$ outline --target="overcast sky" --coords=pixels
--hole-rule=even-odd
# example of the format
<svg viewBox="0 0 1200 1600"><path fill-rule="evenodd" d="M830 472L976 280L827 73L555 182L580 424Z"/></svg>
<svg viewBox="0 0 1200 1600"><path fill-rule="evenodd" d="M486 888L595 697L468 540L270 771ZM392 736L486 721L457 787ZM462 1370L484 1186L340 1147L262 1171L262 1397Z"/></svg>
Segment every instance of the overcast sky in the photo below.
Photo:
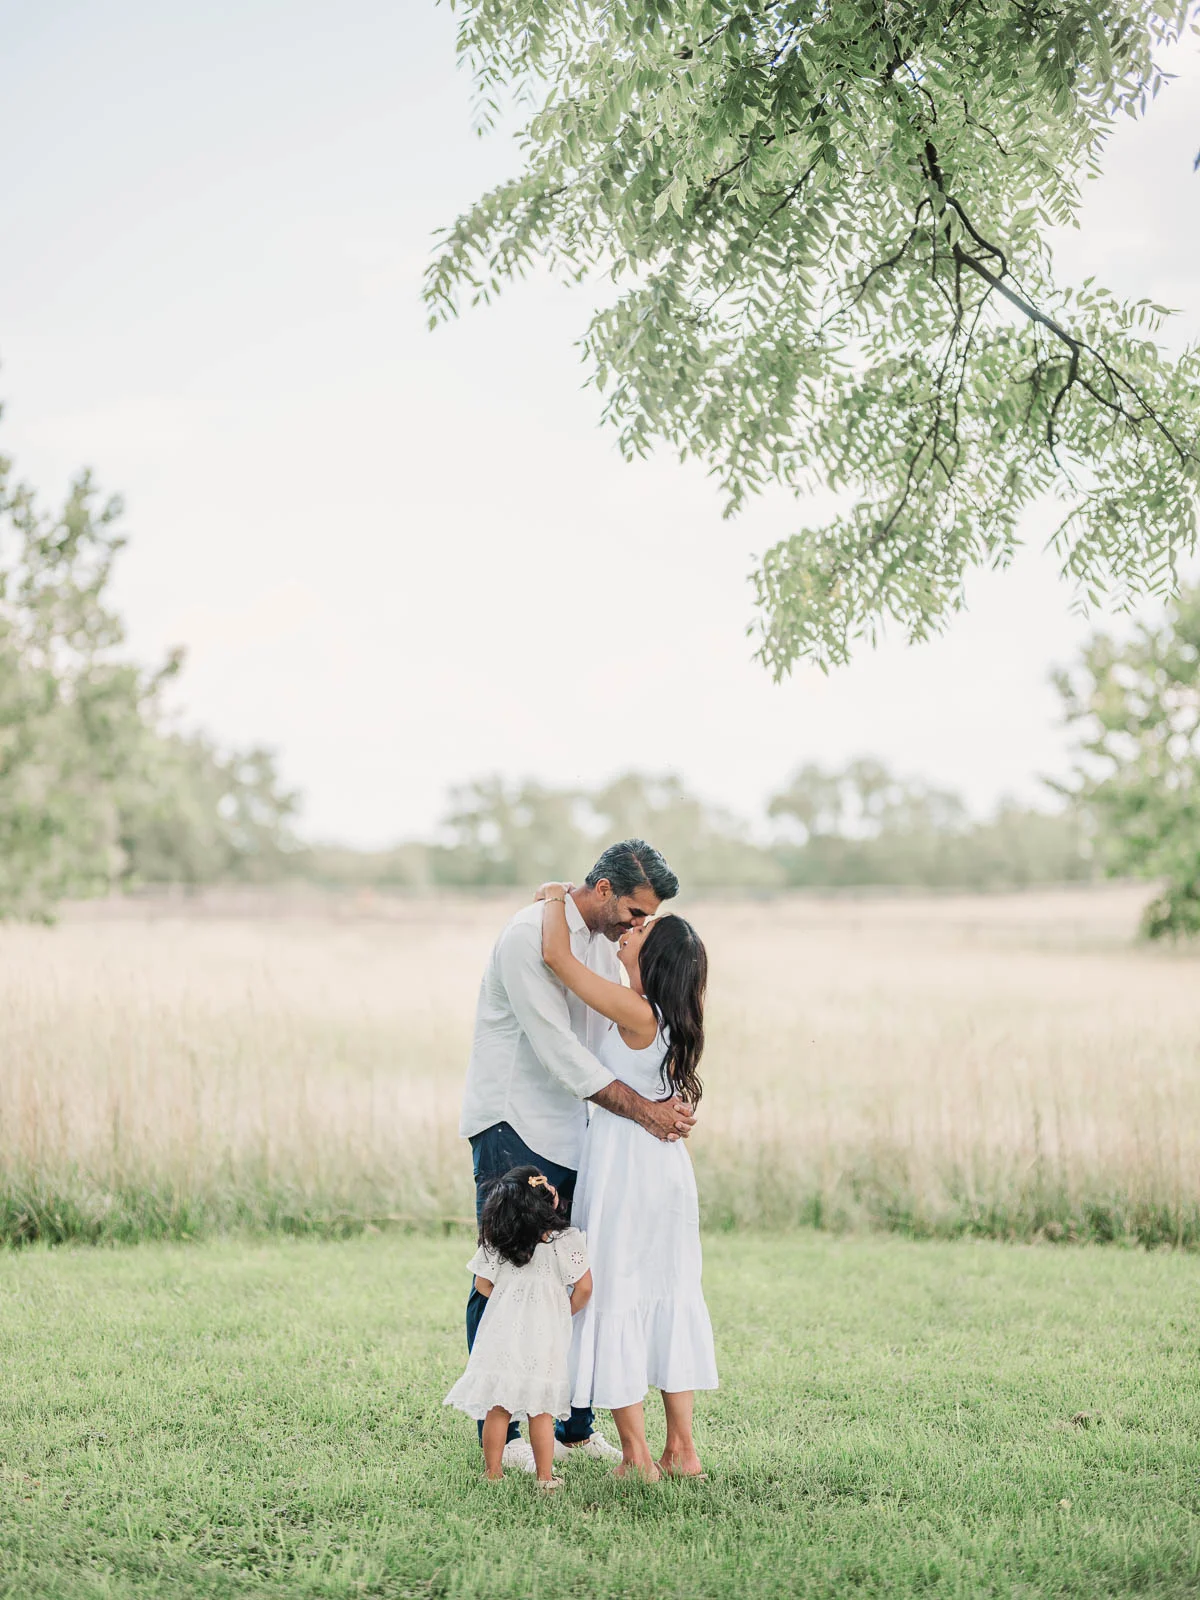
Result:
<svg viewBox="0 0 1200 1600"><path fill-rule="evenodd" d="M678 771L704 794L748 814L802 759L835 762L866 752L959 789L981 811L1005 792L1036 795L1038 774L1063 770L1066 746L1047 677L1087 632L1031 524L1029 550L1010 572L979 579L945 637L917 649L889 644L827 680L809 670L776 687L751 659L749 574L755 554L806 520L782 494L757 502L730 524L704 474L662 458L630 467L619 459L574 348L589 313L588 291L518 285L495 307L430 335L417 294L433 231L516 165L510 143L471 135L469 82L454 66L452 16L422 0L213 0L201 7L174 0L1 0L0 147L5 245L0 254L0 449L49 494L85 463L127 500L130 537L118 587L134 650L147 661L182 643L190 660L180 691L187 718L228 743L268 742L306 798L306 831L370 845L431 830L449 785L488 771L589 784L627 767ZM1175 341L1200 331L1200 180L1190 169L1200 138L1200 63L1189 45L1178 84L1112 142L1105 178L1090 190L1083 230L1063 243L1062 269L1183 308Z"/></svg>

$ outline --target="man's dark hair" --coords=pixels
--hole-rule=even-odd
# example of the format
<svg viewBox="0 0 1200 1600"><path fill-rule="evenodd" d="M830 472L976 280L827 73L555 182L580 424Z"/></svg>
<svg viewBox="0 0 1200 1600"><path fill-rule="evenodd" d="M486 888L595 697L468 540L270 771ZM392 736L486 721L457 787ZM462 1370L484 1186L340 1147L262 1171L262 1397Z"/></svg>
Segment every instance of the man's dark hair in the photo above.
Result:
<svg viewBox="0 0 1200 1600"><path fill-rule="evenodd" d="M670 869L661 853L641 839L629 839L609 846L602 854L585 880L588 887L593 888L602 880L608 880L616 896L626 896L643 887L649 887L661 902L677 896L679 886L677 877Z"/></svg>

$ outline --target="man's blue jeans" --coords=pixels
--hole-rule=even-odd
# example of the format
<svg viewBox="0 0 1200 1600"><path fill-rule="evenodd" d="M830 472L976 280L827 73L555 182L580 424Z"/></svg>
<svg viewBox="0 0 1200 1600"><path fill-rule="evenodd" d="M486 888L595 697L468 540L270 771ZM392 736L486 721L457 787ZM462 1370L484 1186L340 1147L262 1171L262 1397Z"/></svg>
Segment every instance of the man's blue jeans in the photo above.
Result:
<svg viewBox="0 0 1200 1600"><path fill-rule="evenodd" d="M508 1123L500 1122L470 1138L476 1187L476 1209L478 1223L489 1183L518 1166L533 1165L543 1172L559 1193L560 1207L569 1219L578 1172L541 1157L530 1149ZM577 1443L590 1437L595 1426L591 1408L572 1408L569 1420L556 1422L556 1436L565 1443ZM472 1348L480 1321L488 1302L475 1288L473 1280L466 1310L466 1326L468 1350ZM520 1436L519 1426L514 1421L507 1432L510 1440Z"/></svg>

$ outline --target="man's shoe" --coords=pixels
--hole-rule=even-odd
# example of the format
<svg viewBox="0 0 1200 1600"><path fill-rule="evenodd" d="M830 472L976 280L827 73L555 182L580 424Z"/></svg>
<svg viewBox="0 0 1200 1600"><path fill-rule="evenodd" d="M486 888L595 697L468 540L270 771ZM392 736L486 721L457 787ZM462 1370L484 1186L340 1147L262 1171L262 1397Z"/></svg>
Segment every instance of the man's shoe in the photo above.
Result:
<svg viewBox="0 0 1200 1600"><path fill-rule="evenodd" d="M519 1437L507 1442L502 1453L502 1466L507 1469L523 1471L532 1475L536 1473L536 1465L532 1445L523 1438Z"/></svg>
<svg viewBox="0 0 1200 1600"><path fill-rule="evenodd" d="M554 1442L553 1457L554 1462L561 1462L567 1460L572 1453L571 1448L556 1437Z"/></svg>
<svg viewBox="0 0 1200 1600"><path fill-rule="evenodd" d="M587 1439L577 1444L567 1447L567 1454L572 1457L582 1457L615 1465L622 1461L622 1453L608 1442L600 1432L594 1432Z"/></svg>

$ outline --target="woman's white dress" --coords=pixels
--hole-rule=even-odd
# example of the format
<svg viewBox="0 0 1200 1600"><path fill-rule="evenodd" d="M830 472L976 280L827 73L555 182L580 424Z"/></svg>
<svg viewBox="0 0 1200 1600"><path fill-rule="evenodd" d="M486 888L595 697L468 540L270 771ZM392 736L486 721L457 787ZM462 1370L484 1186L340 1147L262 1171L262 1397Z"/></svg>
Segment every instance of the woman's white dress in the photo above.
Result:
<svg viewBox="0 0 1200 1600"><path fill-rule="evenodd" d="M574 1319L571 1353L571 1395L574 1406L620 1407L642 1401L650 1385L669 1391L717 1389L718 1382L711 1324L701 1288L702 1263L696 1182L685 1142L663 1143L635 1123L595 1106L590 1117L571 1215L586 1232L594 1286L591 1301ZM660 1099L666 1092L661 1069L667 1046L661 1032L645 1051L631 1050L614 1025L605 1036L598 1056L614 1076L647 1098Z"/></svg>
<svg viewBox="0 0 1200 1600"><path fill-rule="evenodd" d="M491 1281L494 1286L481 1318L465 1372L445 1398L444 1404L456 1407L480 1421L497 1405L519 1420L547 1412L564 1421L570 1414L568 1366L572 1316L568 1289L588 1271L587 1243L580 1229L572 1227L536 1247L530 1263L518 1268L482 1245L467 1267L472 1273Z"/></svg>

